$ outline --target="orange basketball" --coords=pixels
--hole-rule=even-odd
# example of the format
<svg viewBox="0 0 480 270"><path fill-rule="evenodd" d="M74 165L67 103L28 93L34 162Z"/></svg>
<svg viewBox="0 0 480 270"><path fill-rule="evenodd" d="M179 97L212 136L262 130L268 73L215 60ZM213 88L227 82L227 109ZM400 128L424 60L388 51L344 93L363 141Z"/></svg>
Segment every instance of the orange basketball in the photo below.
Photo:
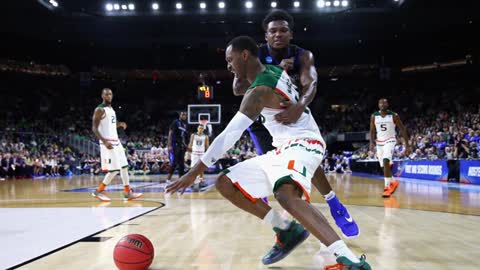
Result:
<svg viewBox="0 0 480 270"><path fill-rule="evenodd" d="M114 253L113 255L116 266L121 270L146 270L151 264L153 260L154 256L154 248L152 244L149 239L142 235L138 234L129 234L120 239L116 245L114 249Z"/></svg>

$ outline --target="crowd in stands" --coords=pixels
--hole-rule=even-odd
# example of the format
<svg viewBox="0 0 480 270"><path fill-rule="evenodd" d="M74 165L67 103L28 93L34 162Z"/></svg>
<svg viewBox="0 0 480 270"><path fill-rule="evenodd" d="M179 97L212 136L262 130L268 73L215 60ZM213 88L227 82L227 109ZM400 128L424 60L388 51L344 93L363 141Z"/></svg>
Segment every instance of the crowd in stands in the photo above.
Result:
<svg viewBox="0 0 480 270"><path fill-rule="evenodd" d="M119 120L127 122L128 129L119 133L128 154L131 170L137 173L167 172L169 160L166 144L169 125L176 117L180 104L194 104L199 102L195 97L195 85L187 82L152 86L122 82L117 85L97 83L83 89L78 87L78 78L74 83L66 78L46 79L41 76L31 76L27 78L9 73L1 78L4 83L0 84L0 127L0 159L1 163L0 178L8 176L24 177L28 175L35 176L48 176L72 173L100 173L99 157L82 155L67 147L61 141L62 135L69 133L74 134L92 142L97 142L91 131L91 118L95 106L101 102L99 89L111 86L114 90L114 106ZM478 103L479 89L469 91L440 89L435 96L426 91L406 87L399 89L391 89L386 94L390 102L390 108L399 114L407 129L413 153L406 157L401 137L395 151L395 159L479 159L480 141L480 109ZM343 132L368 132L370 115L378 109L376 104L383 91L367 89L335 91L324 88L310 106L324 137ZM241 160L255 156L256 150L246 134L224 157L218 164L219 169L230 166ZM217 85L215 102L222 103L222 121L225 125L238 109L239 97L233 97L229 84ZM12 67L36 69L37 64L0 61L0 71L16 71ZM368 151L368 143L364 141L364 146L357 149L351 157L357 159L375 159L374 154ZM177 94L177 89L192 89L191 95ZM217 134L223 129L223 125L215 125L213 131ZM336 171L336 158L331 164L330 171ZM54 73L63 68L58 66L52 68ZM76 90L67 90L73 84ZM45 70L45 66L40 65L40 69Z"/></svg>
<svg viewBox="0 0 480 270"><path fill-rule="evenodd" d="M70 132L82 136L89 141L96 141L90 130L90 108L84 108L71 105L69 111L56 114L52 117L47 114L30 114L25 110L5 112L5 117L0 120L5 128L4 133L0 137L0 180L9 177L47 176L51 177L73 173L101 173L99 157L81 155L63 144L60 139L62 134ZM480 109L478 104L462 105L458 102L449 102L452 96L444 95L439 103L443 106L432 107L428 104L416 101L410 106L397 110L407 129L409 136L409 141L413 151L407 157L403 143L403 138L399 137L394 155L394 159L427 159L431 160L442 159L478 159L480 155ZM166 145L168 130L165 128L172 119L153 120L149 121L142 119L147 115L141 111L130 116L129 121L138 125L146 125L145 129L128 130L121 135L128 153L130 168L133 173L165 173L169 167L169 157ZM224 157L218 164L218 169L222 169L238 162L256 155L256 150L248 135L244 135L236 145L226 153ZM366 106L336 108L338 119L342 119L343 127L360 125L355 130L363 130L369 125L368 116L359 121L361 114L367 110ZM349 172L342 158L330 156L328 171ZM354 152L352 159L374 160L376 155L368 150L368 142ZM189 164L188 155L185 162ZM219 125L215 129L222 129Z"/></svg>
<svg viewBox="0 0 480 270"><path fill-rule="evenodd" d="M97 175L102 173L99 156L91 156L79 153L64 144L60 137L52 134L16 133L2 133L0 137L0 181L9 178L39 178L65 176L76 174L92 174ZM132 136L126 136L121 139L126 142L127 158L129 162L129 169L132 174L153 174L166 173L170 166L170 158L168 152L166 136L161 136L156 139L152 139L148 137L136 135ZM256 156L256 150L249 136L244 135L223 157L212 171L219 171L246 159ZM185 160L187 169L190 165L191 159L187 152Z"/></svg>
<svg viewBox="0 0 480 270"><path fill-rule="evenodd" d="M29 133L24 134L3 134L0 138L0 180L4 180L7 178L12 178L49 177L53 177L72 174L72 169L78 156L68 146L64 146L60 140L54 136L48 136Z"/></svg>
<svg viewBox="0 0 480 270"><path fill-rule="evenodd" d="M351 152L344 152L344 154L334 154L328 155L328 151L327 154L324 159L322 163L322 167L325 173L335 173L339 174L348 173L352 173L352 172L350 168Z"/></svg>
<svg viewBox="0 0 480 270"><path fill-rule="evenodd" d="M33 62L27 62L21 61L0 59L0 71L5 72L14 72L30 74L36 75L57 76L66 76L70 75L70 70L64 65L60 65L40 64Z"/></svg>
<svg viewBox="0 0 480 270"><path fill-rule="evenodd" d="M130 164L130 169L134 174L163 173L167 173L170 163L167 142L167 137L163 136L156 140L152 140L148 138L144 138L144 140L133 139L127 142L128 153L127 158ZM256 150L249 136L245 134L234 146L224 154L223 158L218 161L217 167L212 171L217 171L222 170L239 162L252 157L256 156ZM186 167L189 168L191 160L190 156L187 152L185 156Z"/></svg>
<svg viewBox="0 0 480 270"><path fill-rule="evenodd" d="M480 153L480 108L478 104L470 106L459 106L453 110L444 110L440 111L430 110L426 110L423 114L419 114L414 117L403 120L407 129L409 136L409 143L413 149L411 155L406 155L402 137L397 137L397 146L395 147L394 158L399 159L410 159L414 160L425 159L432 160L445 159L449 160L454 159L479 159ZM354 159L375 159L374 153L368 151L368 144L355 151Z"/></svg>

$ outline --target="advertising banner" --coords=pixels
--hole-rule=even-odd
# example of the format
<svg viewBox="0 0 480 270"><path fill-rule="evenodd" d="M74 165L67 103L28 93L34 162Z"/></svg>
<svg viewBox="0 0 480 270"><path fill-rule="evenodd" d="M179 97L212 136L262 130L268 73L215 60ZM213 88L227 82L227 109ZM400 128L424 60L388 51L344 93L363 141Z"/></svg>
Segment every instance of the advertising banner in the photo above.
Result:
<svg viewBox="0 0 480 270"><path fill-rule="evenodd" d="M394 176L399 177L414 178L427 180L446 181L448 180L448 170L447 161L445 160L432 161L428 160L420 160L416 161L395 161L392 170Z"/></svg>
<svg viewBox="0 0 480 270"><path fill-rule="evenodd" d="M480 160L461 160L460 163L460 181L461 183L474 184L480 185Z"/></svg>

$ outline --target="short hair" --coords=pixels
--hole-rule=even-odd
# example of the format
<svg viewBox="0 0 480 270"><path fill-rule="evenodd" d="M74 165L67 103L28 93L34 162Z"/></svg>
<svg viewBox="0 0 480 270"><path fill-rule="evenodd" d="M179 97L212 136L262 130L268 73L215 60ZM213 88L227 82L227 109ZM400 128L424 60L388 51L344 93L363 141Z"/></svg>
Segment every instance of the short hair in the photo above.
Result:
<svg viewBox="0 0 480 270"><path fill-rule="evenodd" d="M263 21L262 25L264 29L266 32L268 28L268 24L273 21L277 21L279 20L286 21L288 24L291 31L292 31L294 26L294 22L293 18L289 13L285 11L280 9L276 9L267 14Z"/></svg>
<svg viewBox="0 0 480 270"><path fill-rule="evenodd" d="M257 57L258 55L258 48L257 44L254 39L248 36L238 36L233 39L229 42L227 47L232 45L232 50L239 51L248 50L253 56Z"/></svg>

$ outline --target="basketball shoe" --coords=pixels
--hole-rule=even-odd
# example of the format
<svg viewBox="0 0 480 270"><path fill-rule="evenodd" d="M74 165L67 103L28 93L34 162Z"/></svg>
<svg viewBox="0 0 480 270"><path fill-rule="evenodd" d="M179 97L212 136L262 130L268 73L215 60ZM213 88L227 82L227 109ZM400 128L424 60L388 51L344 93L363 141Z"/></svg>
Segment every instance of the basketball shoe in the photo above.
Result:
<svg viewBox="0 0 480 270"><path fill-rule="evenodd" d="M132 190L130 190L128 194L126 193L124 193L124 201L129 201L140 198L143 194L144 193L136 193Z"/></svg>
<svg viewBox="0 0 480 270"><path fill-rule="evenodd" d="M112 200L102 192L98 192L96 189L95 191L91 193L92 196L98 199L103 202L109 202Z"/></svg>
<svg viewBox="0 0 480 270"><path fill-rule="evenodd" d="M344 237L349 238L353 238L358 237L360 233L358 225L356 223L350 215L347 210L340 202L336 196L335 197L327 201L330 208L330 212L335 221L336 225L340 228Z"/></svg>
<svg viewBox="0 0 480 270"><path fill-rule="evenodd" d="M366 262L366 257L367 256L363 255L359 258L360 262L359 263L355 263L351 262L348 258L342 256L337 258L337 264L324 267L324 270L371 270L371 269L370 265Z"/></svg>
<svg viewBox="0 0 480 270"><path fill-rule="evenodd" d="M267 265L272 264L277 262L284 258L290 253L305 240L307 239L310 234L304 227L304 226L294 221L292 221L289 228L286 230L282 230L276 227L272 228L276 233L276 243L272 248L262 259L262 264Z"/></svg>
<svg viewBox="0 0 480 270"><path fill-rule="evenodd" d="M384 192L382 196L385 197L390 197L395 191L399 184L399 181L395 180L392 180L389 186L384 188Z"/></svg>

